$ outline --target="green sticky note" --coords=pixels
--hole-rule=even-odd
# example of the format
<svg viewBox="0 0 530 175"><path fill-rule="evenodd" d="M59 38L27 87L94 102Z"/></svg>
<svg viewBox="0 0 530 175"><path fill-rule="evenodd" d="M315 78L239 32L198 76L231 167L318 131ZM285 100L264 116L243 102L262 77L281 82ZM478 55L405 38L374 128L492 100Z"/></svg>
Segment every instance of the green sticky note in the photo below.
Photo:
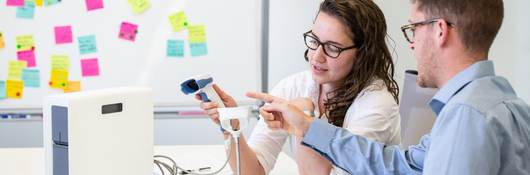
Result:
<svg viewBox="0 0 530 175"><path fill-rule="evenodd" d="M93 53L97 52L97 49L95 35L86 35L88 36L84 36L78 37L78 42L80 54L86 54Z"/></svg>
<svg viewBox="0 0 530 175"><path fill-rule="evenodd" d="M27 62L23 61L17 61L11 60L13 61L9 61L8 70L8 80L21 80L22 70L27 67Z"/></svg>
<svg viewBox="0 0 530 175"><path fill-rule="evenodd" d="M128 0L129 5L131 6L134 13L136 14L140 14L144 12L148 9L150 8L151 4L150 5L150 0Z"/></svg>
<svg viewBox="0 0 530 175"><path fill-rule="evenodd" d="M169 21L172 27L174 32L178 32L184 29L188 26L188 23L186 15L183 11L182 11L175 13L169 16Z"/></svg>
<svg viewBox="0 0 530 175"><path fill-rule="evenodd" d="M23 69L22 74L22 80L25 87L40 87L40 71L37 69Z"/></svg>
<svg viewBox="0 0 530 175"><path fill-rule="evenodd" d="M5 81L0 81L0 99L2 99L6 98L6 85Z"/></svg>
<svg viewBox="0 0 530 175"><path fill-rule="evenodd" d="M190 43L190 49L192 58L193 57L199 56L203 56L208 54L207 46L206 43Z"/></svg>
<svg viewBox="0 0 530 175"><path fill-rule="evenodd" d="M62 0L44 0L44 4L47 6L49 6L57 4Z"/></svg>
<svg viewBox="0 0 530 175"><path fill-rule="evenodd" d="M69 69L69 60L68 56L64 55L52 55L51 60L51 69L54 70L64 70L68 71Z"/></svg>
<svg viewBox="0 0 530 175"><path fill-rule="evenodd" d="M17 47L17 51L30 50L34 49L34 42L33 35L24 35L22 36L17 36L16 39Z"/></svg>
<svg viewBox="0 0 530 175"><path fill-rule="evenodd" d="M35 2L26 0L24 6L20 7L17 7L17 11L16 14L17 18L28 19L33 19L35 10Z"/></svg>
<svg viewBox="0 0 530 175"><path fill-rule="evenodd" d="M184 57L184 41L182 40L168 40L167 43L167 57Z"/></svg>
<svg viewBox="0 0 530 175"><path fill-rule="evenodd" d="M194 43L205 43L206 41L206 37L205 26L203 25L192 25L188 26L188 32L189 42Z"/></svg>

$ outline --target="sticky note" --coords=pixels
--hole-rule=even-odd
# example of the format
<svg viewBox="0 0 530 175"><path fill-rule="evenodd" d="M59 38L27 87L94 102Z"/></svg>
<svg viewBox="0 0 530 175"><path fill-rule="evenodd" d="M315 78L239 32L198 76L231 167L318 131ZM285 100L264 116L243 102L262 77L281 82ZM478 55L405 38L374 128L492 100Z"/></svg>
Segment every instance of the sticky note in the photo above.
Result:
<svg viewBox="0 0 530 175"><path fill-rule="evenodd" d="M33 19L35 10L35 3L32 1L26 1L24 5L25 6L17 7L17 10L16 14L17 18L28 19Z"/></svg>
<svg viewBox="0 0 530 175"><path fill-rule="evenodd" d="M98 59L96 58L91 58L89 59L82 59L81 62L82 76L98 76L99 74L99 70Z"/></svg>
<svg viewBox="0 0 530 175"><path fill-rule="evenodd" d="M167 43L167 57L184 57L184 41L182 40L168 40Z"/></svg>
<svg viewBox="0 0 530 175"><path fill-rule="evenodd" d="M4 38L2 32L0 32L0 49L6 48L5 47L5 43Z"/></svg>
<svg viewBox="0 0 530 175"><path fill-rule="evenodd" d="M40 87L40 71L37 69L23 69L22 74L22 80L24 84L25 87Z"/></svg>
<svg viewBox="0 0 530 175"><path fill-rule="evenodd" d="M19 61L25 61L27 63L27 67L35 67L36 65L36 61L35 57L34 50L27 50L25 51L18 51L17 53L17 57Z"/></svg>
<svg viewBox="0 0 530 175"><path fill-rule="evenodd" d="M19 7L24 6L24 0L7 0L6 3L7 6L15 6Z"/></svg>
<svg viewBox="0 0 530 175"><path fill-rule="evenodd" d="M119 38L132 41L135 41L136 36L138 32L138 26L135 24L130 23L126 22L122 22L119 34Z"/></svg>
<svg viewBox="0 0 530 175"><path fill-rule="evenodd" d="M24 35L22 36L18 36L16 37L17 47L17 51L28 50L34 50L35 46L34 45L34 40L32 35Z"/></svg>
<svg viewBox="0 0 530 175"><path fill-rule="evenodd" d="M182 11L175 13L169 16L169 21L172 27L174 32L178 32L184 29L188 26L188 21L186 15L186 14Z"/></svg>
<svg viewBox="0 0 530 175"><path fill-rule="evenodd" d="M206 43L190 43L190 47L191 55L192 57L201 56L207 55L208 51L207 52L207 47Z"/></svg>
<svg viewBox="0 0 530 175"><path fill-rule="evenodd" d="M145 11L150 8L151 4L150 5L150 0L128 0L129 5L131 6L134 13L136 14L140 14L144 12Z"/></svg>
<svg viewBox="0 0 530 175"><path fill-rule="evenodd" d="M80 54L86 54L93 53L97 52L96 42L95 35L90 35L86 36L78 37L78 41Z"/></svg>
<svg viewBox="0 0 530 175"><path fill-rule="evenodd" d="M90 11L98 9L102 9L103 7L103 0L85 0L85 4L86 4L87 11Z"/></svg>
<svg viewBox="0 0 530 175"><path fill-rule="evenodd" d="M44 4L47 6L49 6L57 4L62 0L44 0Z"/></svg>
<svg viewBox="0 0 530 175"><path fill-rule="evenodd" d="M55 40L56 44L59 44L72 43L73 38L72 35L72 31L71 26L57 26L54 28L55 36Z"/></svg>
<svg viewBox="0 0 530 175"><path fill-rule="evenodd" d="M63 89L67 87L68 81L68 72L69 71L56 69L51 71L51 75L49 83L50 87L55 88Z"/></svg>
<svg viewBox="0 0 530 175"><path fill-rule="evenodd" d="M2 99L6 98L6 85L5 81L0 81L0 99Z"/></svg>
<svg viewBox="0 0 530 175"><path fill-rule="evenodd" d="M206 42L206 37L205 26L203 25L192 25L188 26L188 32L189 42L194 43L202 43Z"/></svg>
<svg viewBox="0 0 530 175"><path fill-rule="evenodd" d="M25 61L21 61L11 60L13 61L9 61L8 70L8 80L19 80L21 79L22 71L25 67L26 69L26 63Z"/></svg>
<svg viewBox="0 0 530 175"><path fill-rule="evenodd" d="M64 90L65 93L74 92L82 91L81 90L81 82L79 81L68 81L67 86Z"/></svg>
<svg viewBox="0 0 530 175"><path fill-rule="evenodd" d="M37 6L42 6L43 4L43 0L35 0L36 7Z"/></svg>
<svg viewBox="0 0 530 175"><path fill-rule="evenodd" d="M54 70L66 70L66 72L69 68L69 60L68 56L64 55L52 55L51 60L51 69Z"/></svg>
<svg viewBox="0 0 530 175"><path fill-rule="evenodd" d="M20 80L7 80L6 83L6 92L7 98L19 99L22 98L23 94L23 82Z"/></svg>

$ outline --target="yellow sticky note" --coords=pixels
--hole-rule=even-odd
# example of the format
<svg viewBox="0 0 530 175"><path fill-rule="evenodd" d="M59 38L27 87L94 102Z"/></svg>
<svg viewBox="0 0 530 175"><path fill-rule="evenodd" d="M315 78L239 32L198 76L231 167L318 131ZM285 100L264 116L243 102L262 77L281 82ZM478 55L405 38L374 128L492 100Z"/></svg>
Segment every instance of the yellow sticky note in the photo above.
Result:
<svg viewBox="0 0 530 175"><path fill-rule="evenodd" d="M9 60L8 71L8 80L21 80L22 74L22 70L27 67L27 62L24 61L12 60L10 62Z"/></svg>
<svg viewBox="0 0 530 175"><path fill-rule="evenodd" d="M68 81L67 86L64 90L65 93L74 92L82 91L81 90L81 82L79 81Z"/></svg>
<svg viewBox="0 0 530 175"><path fill-rule="evenodd" d="M23 94L23 81L19 80L7 80L6 83L6 92L7 98L11 98L18 99L22 98Z"/></svg>
<svg viewBox="0 0 530 175"><path fill-rule="evenodd" d="M17 51L30 50L34 49L34 40L32 35L24 35L22 36L18 36L16 37L17 47Z"/></svg>
<svg viewBox="0 0 530 175"><path fill-rule="evenodd" d="M65 89L67 87L68 83L68 71L64 70L52 70L51 73L51 75L49 83L50 87L55 88L61 89Z"/></svg>
<svg viewBox="0 0 530 175"><path fill-rule="evenodd" d="M68 56L64 55L52 55L51 60L51 69L54 70L69 70L69 60Z"/></svg>
<svg viewBox="0 0 530 175"><path fill-rule="evenodd" d="M182 11L175 13L169 16L169 21L172 27L174 32L178 32L184 29L188 26L188 23L186 15L183 11Z"/></svg>
<svg viewBox="0 0 530 175"><path fill-rule="evenodd" d="M206 42L206 37L205 26L203 25L192 25L188 26L188 32L189 42L192 43L202 43Z"/></svg>
<svg viewBox="0 0 530 175"><path fill-rule="evenodd" d="M128 0L129 5L132 7L134 13L136 14L140 14L144 12L145 11L150 8L151 4L150 5L150 0Z"/></svg>
<svg viewBox="0 0 530 175"><path fill-rule="evenodd" d="M4 39L2 32L0 32L0 49L5 48L5 44Z"/></svg>
<svg viewBox="0 0 530 175"><path fill-rule="evenodd" d="M43 4L43 0L35 0L36 7L37 6L42 6Z"/></svg>

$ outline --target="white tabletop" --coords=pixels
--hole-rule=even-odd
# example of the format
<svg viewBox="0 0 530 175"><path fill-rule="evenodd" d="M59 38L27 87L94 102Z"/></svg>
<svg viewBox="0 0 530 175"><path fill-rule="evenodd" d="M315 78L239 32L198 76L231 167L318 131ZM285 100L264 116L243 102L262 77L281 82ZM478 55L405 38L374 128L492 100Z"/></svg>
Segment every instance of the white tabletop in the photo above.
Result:
<svg viewBox="0 0 530 175"><path fill-rule="evenodd" d="M223 145L179 145L177 146L155 146L154 151L156 155L165 155L171 157L180 166L187 169L196 169L204 167L212 167L212 170L218 169L224 162L226 158ZM0 148L0 175L44 175L44 148ZM284 153L280 153L274 169L270 174L298 174L296 162L285 154ZM231 174L228 166L219 174Z"/></svg>

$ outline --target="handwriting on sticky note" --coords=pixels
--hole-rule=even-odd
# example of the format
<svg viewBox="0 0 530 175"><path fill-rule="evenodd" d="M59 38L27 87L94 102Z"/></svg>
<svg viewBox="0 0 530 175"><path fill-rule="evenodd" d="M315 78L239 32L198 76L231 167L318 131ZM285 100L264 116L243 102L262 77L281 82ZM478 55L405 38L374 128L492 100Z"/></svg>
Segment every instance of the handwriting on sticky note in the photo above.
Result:
<svg viewBox="0 0 530 175"><path fill-rule="evenodd" d="M186 14L182 11L175 13L169 16L169 21L172 27L174 32L178 32L184 29L188 26L188 21L186 15Z"/></svg>
<svg viewBox="0 0 530 175"><path fill-rule="evenodd" d="M81 90L81 82L79 81L68 81L67 86L64 90L65 93L74 92L82 91Z"/></svg>
<svg viewBox="0 0 530 175"><path fill-rule="evenodd" d="M82 76L98 76L99 74L99 68L98 59L96 58L91 58L89 59L83 59L81 60Z"/></svg>
<svg viewBox="0 0 530 175"><path fill-rule="evenodd" d="M89 36L84 36L78 37L79 50L81 54L86 54L93 53L97 52L97 49L95 35L87 35Z"/></svg>
<svg viewBox="0 0 530 175"><path fill-rule="evenodd" d="M16 37L17 47L17 51L28 50L34 50L35 46L34 45L34 40L32 35L24 35L22 36L18 36Z"/></svg>
<svg viewBox="0 0 530 175"><path fill-rule="evenodd" d="M19 7L24 6L24 0L7 0L6 3L7 6L15 6Z"/></svg>
<svg viewBox="0 0 530 175"><path fill-rule="evenodd" d="M72 35L72 30L71 26L56 26L54 29L55 36L55 40L56 44L59 44L72 43L73 38Z"/></svg>
<svg viewBox="0 0 530 175"><path fill-rule="evenodd" d="M184 57L184 41L182 40L168 40L167 43L167 57Z"/></svg>
<svg viewBox="0 0 530 175"><path fill-rule="evenodd" d="M0 49L6 48L5 47L5 43L4 39L3 34L4 33L0 32Z"/></svg>
<svg viewBox="0 0 530 175"><path fill-rule="evenodd" d="M138 32L138 26L135 24L134 24L127 22L122 22L119 34L119 38L132 41L135 41L136 36Z"/></svg>
<svg viewBox="0 0 530 175"><path fill-rule="evenodd" d="M136 14L140 14L144 12L145 11L150 8L151 4L150 5L150 0L128 0L129 5L132 7L134 13Z"/></svg>
<svg viewBox="0 0 530 175"><path fill-rule="evenodd" d="M103 7L103 0L85 0L85 4L86 4L87 11L90 11L98 9L102 9Z"/></svg>
<svg viewBox="0 0 530 175"><path fill-rule="evenodd" d="M17 12L16 14L17 18L29 19L33 19L35 10L35 2L31 1L26 1L24 5L25 6L17 7Z"/></svg>
<svg viewBox="0 0 530 175"><path fill-rule="evenodd" d="M11 80L20 80L21 78L22 71L25 67L26 69L27 64L25 61L21 61L11 60L8 64L8 79Z"/></svg>
<svg viewBox="0 0 530 175"><path fill-rule="evenodd" d="M0 99L2 99L6 98L6 85L5 81L0 81Z"/></svg>
<svg viewBox="0 0 530 175"><path fill-rule="evenodd" d="M25 68L27 69L23 69L22 74L22 81L24 82L24 86L27 87L40 87L40 71L37 69L29 69Z"/></svg>
<svg viewBox="0 0 530 175"><path fill-rule="evenodd" d="M23 94L23 82L20 80L7 80L6 83L6 92L7 98L19 99L22 98Z"/></svg>
<svg viewBox="0 0 530 175"><path fill-rule="evenodd" d="M69 60L68 56L64 55L52 55L51 60L51 69L54 70L69 70Z"/></svg>
<svg viewBox="0 0 530 175"><path fill-rule="evenodd" d="M56 69L51 71L51 74L49 83L50 87L55 88L63 89L67 87L68 79L68 72L69 71Z"/></svg>
<svg viewBox="0 0 530 175"><path fill-rule="evenodd" d="M203 25L192 25L188 26L188 32L189 42L194 43L202 43L206 42L206 37L205 26Z"/></svg>
<svg viewBox="0 0 530 175"><path fill-rule="evenodd" d="M208 54L207 46L206 43L191 43L189 44L190 46L191 56L194 57L199 56L203 56Z"/></svg>
<svg viewBox="0 0 530 175"><path fill-rule="evenodd" d="M35 67L36 65L36 61L35 57L34 50L27 50L25 51L18 51L17 53L17 57L19 61L25 61L27 63L27 67Z"/></svg>

